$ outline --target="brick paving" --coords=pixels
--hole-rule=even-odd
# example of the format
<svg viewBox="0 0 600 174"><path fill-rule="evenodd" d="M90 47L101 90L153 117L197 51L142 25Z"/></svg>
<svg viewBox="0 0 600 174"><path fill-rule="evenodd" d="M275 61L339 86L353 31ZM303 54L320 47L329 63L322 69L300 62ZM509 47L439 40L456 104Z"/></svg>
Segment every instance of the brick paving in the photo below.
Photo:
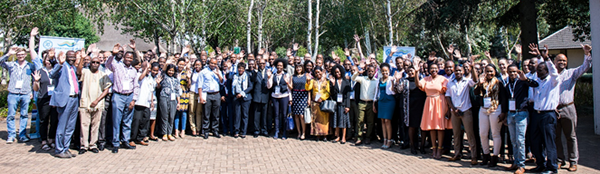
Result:
<svg viewBox="0 0 600 174"><path fill-rule="evenodd" d="M411 155L409 150L400 150L398 146L386 150L380 149L381 143L374 143L369 146L360 146L356 147L348 143L344 145L327 142L317 142L309 140L302 141L294 139L282 140L276 140L262 136L256 139L251 136L245 139L226 136L220 139L211 137L207 140L197 137L188 136L184 139L178 139L173 142L151 141L149 146L143 147L139 146L136 150L120 150L118 154L113 154L106 150L96 154L89 152L72 159L59 159L52 157L50 153L41 150L39 141L33 140L27 143L5 144L6 134L6 121L0 121L0 173L508 173L502 169L509 164L500 164L501 167L491 168L470 165L468 160L464 159L460 162L448 162L449 155L439 160L428 158L429 155ZM598 160L581 162L578 173L600 173L599 169ZM593 159L598 152L586 149L581 151L582 160L587 159ZM599 142L600 136L592 135L583 135L588 139ZM580 140L580 142L587 142L590 140ZM535 167L529 164L528 169ZM584 149L587 145L579 145ZM560 170L562 174L567 170ZM78 152L72 149L73 154Z"/></svg>

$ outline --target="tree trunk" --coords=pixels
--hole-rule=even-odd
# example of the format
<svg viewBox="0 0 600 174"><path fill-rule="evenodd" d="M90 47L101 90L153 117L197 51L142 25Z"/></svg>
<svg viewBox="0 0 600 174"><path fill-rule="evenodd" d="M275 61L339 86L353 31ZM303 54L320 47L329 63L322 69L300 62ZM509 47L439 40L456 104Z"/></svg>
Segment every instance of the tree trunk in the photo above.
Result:
<svg viewBox="0 0 600 174"><path fill-rule="evenodd" d="M467 57L470 57L472 53L472 43L469 37L469 31L468 26L465 26L464 33L465 31L465 39L467 43L468 48L467 51ZM453 57L453 53L449 53L452 57ZM454 58L451 59L454 60Z"/></svg>
<svg viewBox="0 0 600 174"><path fill-rule="evenodd" d="M319 49L318 51L319 45L319 38L321 34L320 31L319 16L320 18L320 0L316 0L316 9L315 26L315 41L313 53L312 58L313 61L316 61L316 54L317 56Z"/></svg>
<svg viewBox="0 0 600 174"><path fill-rule="evenodd" d="M254 0L251 0L250 5L248 9L247 24L247 53L251 53L251 23L252 11L254 3Z"/></svg>
<svg viewBox="0 0 600 174"><path fill-rule="evenodd" d="M159 38L160 39L156 30L155 28L154 33L154 42L157 50L151 50L156 52L154 53L159 56L160 54L160 42Z"/></svg>
<svg viewBox="0 0 600 174"><path fill-rule="evenodd" d="M526 54L531 50L525 45L532 43L538 43L537 26L536 20L537 16L537 11L536 7L535 0L521 0L519 4L519 13L521 32L521 37L520 35L522 45L524 45L522 49L523 55L523 60L529 59L533 57L531 54Z"/></svg>
<svg viewBox="0 0 600 174"><path fill-rule="evenodd" d="M312 54L312 44L311 40L312 32L312 0L308 0L308 20L307 37L307 45L308 53L311 54ZM314 60L313 61L314 63Z"/></svg>
<svg viewBox="0 0 600 174"><path fill-rule="evenodd" d="M388 25L389 35L389 40L388 45L391 46L393 45L393 36L392 19L391 8L391 4L390 0L387 0L387 8L386 12Z"/></svg>
<svg viewBox="0 0 600 174"><path fill-rule="evenodd" d="M263 18L264 10L266 7L266 0L265 0L265 4L262 4L260 7L258 17L258 50L262 49L263 45Z"/></svg>

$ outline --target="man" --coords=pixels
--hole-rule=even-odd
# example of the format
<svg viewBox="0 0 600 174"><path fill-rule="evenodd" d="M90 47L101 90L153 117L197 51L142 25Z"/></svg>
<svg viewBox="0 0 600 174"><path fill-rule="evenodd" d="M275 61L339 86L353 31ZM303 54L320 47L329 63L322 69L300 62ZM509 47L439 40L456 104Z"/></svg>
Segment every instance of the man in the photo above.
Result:
<svg viewBox="0 0 600 174"><path fill-rule="evenodd" d="M356 125L356 134L357 140L355 146L362 145L362 140L365 139L365 144L370 144L370 137L372 133L375 114L373 106L373 96L375 95L375 91L378 90L378 79L374 78L375 72L375 66L368 66L366 69L368 78L358 75L364 73L364 70L353 74L352 79L354 81L360 83L360 100L358 105L359 113ZM363 126L366 119L367 129L366 134L363 138Z"/></svg>
<svg viewBox="0 0 600 174"><path fill-rule="evenodd" d="M220 122L222 127L223 134L233 136L233 126L235 113L233 101L234 98L232 84L234 75L237 70L233 71L230 67L232 66L230 62L225 62L222 67L222 71L225 78L223 86L222 85L220 89L221 99L221 114Z"/></svg>
<svg viewBox="0 0 600 174"><path fill-rule="evenodd" d="M535 79L537 70L538 62L538 58L536 57L529 59L529 62L528 67L530 71L526 76L531 79Z"/></svg>
<svg viewBox="0 0 600 174"><path fill-rule="evenodd" d="M134 98L137 98L139 94L139 88L137 71L132 64L134 53L130 52L125 53L123 59L115 61L115 57L123 52L118 43L113 49L113 56L109 57L106 64L108 69L113 72L113 84L112 89L113 93L112 98L112 121L113 131L112 144L113 146L112 153L118 153L118 148L121 147L127 149L135 149L135 144L129 142L131 133L131 126L133 115L133 108L135 104Z"/></svg>
<svg viewBox="0 0 600 174"><path fill-rule="evenodd" d="M254 89L252 93L253 95L252 102L254 105L254 138L257 138L260 133L264 136L268 136L267 125L267 105L269 98L270 91L266 85L268 80L266 71L266 63L265 59L258 58L258 69L257 73L253 77L253 85Z"/></svg>
<svg viewBox="0 0 600 174"><path fill-rule="evenodd" d="M26 61L26 52L24 48L20 48L14 47L9 50L8 53L0 58L0 63L1 67L9 71L10 79L8 87L8 104L7 127L8 135L7 144L13 143L17 135L15 128L14 116L15 117L17 108L20 107L20 124L18 136L20 141L25 142L30 141L26 134L27 133L26 129L28 118L28 108L30 101L33 97L32 88L33 84L32 75L33 72L42 68L41 58L38 57L34 49L35 45L35 37L38 33L37 27L31 30L29 44L30 54L33 64ZM7 62L8 58L13 55L16 55L17 60L12 62Z"/></svg>
<svg viewBox="0 0 600 174"><path fill-rule="evenodd" d="M241 136L241 138L245 138L247 129L248 121L248 114L249 108L252 98L251 92L253 88L253 85L251 81L251 76L247 73L245 73L246 65L244 62L238 64L237 68L237 72L233 78L232 87L233 90L232 93L234 97L233 103L235 111L234 126L233 130L234 138Z"/></svg>
<svg viewBox="0 0 600 174"><path fill-rule="evenodd" d="M59 64L55 65L55 66L50 73L50 77L57 80L54 92L49 105L56 107L59 117L59 121L57 125L55 157L60 158L71 158L77 156L71 153L68 149L70 145L72 135L76 126L77 114L77 110L79 106L79 85L77 80L75 64L76 58L74 51L68 51L66 56L61 52L59 55Z"/></svg>
<svg viewBox="0 0 600 174"><path fill-rule="evenodd" d="M27 133L26 129L28 118L28 106L33 96L32 91L32 78L31 74L42 66L29 63L25 59L27 55L24 48L13 47L8 52L8 53L0 58L1 66L9 71L11 79L10 78L8 89L9 92L8 97L8 107L9 109L7 119L7 125L8 133L7 144L13 143L17 135L15 129L15 117L18 106L21 108L20 117L19 140L23 142L28 142L29 140L26 134ZM16 54L17 56L17 60L13 62L7 62L9 57Z"/></svg>
<svg viewBox="0 0 600 174"><path fill-rule="evenodd" d="M514 159L514 163L506 170L516 170L515 173L520 174L524 173L525 161L526 157L525 150L525 134L526 134L529 116L526 100L529 94L529 88L539 86L538 82L528 79L524 72L519 70L517 65L512 64L507 67L508 82L505 89L508 90L507 94L509 94L509 112L507 115L507 122L510 135L510 140L512 144Z"/></svg>
<svg viewBox="0 0 600 174"><path fill-rule="evenodd" d="M96 145L98 138L99 126L104 108L104 97L107 95L112 83L106 74L100 71L99 70L101 60L97 57L91 59L90 69L83 69L84 62L80 60L77 69L77 74L81 75L79 79L82 85L81 96L79 107L81 132L80 137L81 146L78 154L82 154L89 150L97 154L99 151Z"/></svg>
<svg viewBox="0 0 600 174"><path fill-rule="evenodd" d="M447 78L449 81L453 80L455 75L453 74L455 66L455 65L454 61L449 60L445 62L444 71L444 72L443 76Z"/></svg>
<svg viewBox="0 0 600 174"><path fill-rule="evenodd" d="M159 71L152 70L149 62L145 62L141 64L143 68L142 72L137 74L138 81L139 85L137 90L144 95L137 95L137 98L134 98L135 102L134 111L134 115L132 120L130 144L139 144L145 146L149 143L143 142L144 138L148 135L149 121L151 113L151 108L154 108L154 104L153 102L154 98L153 94L157 85L158 80L153 77L150 73L150 71L153 71L152 74L158 74Z"/></svg>
<svg viewBox="0 0 600 174"><path fill-rule="evenodd" d="M498 60L498 67L500 71L498 72L500 72L499 76L501 81L502 81L504 85L506 85L508 80L508 72L507 68L509 64L508 63L507 59L503 58L502 58Z"/></svg>
<svg viewBox="0 0 600 174"><path fill-rule="evenodd" d="M557 152L555 142L555 130L557 119L556 111L559 101L559 93L560 86L559 75L554 65L546 53L542 56L547 60L542 63L540 63L537 68L537 76L536 80L539 85L537 88L532 88L532 93L529 94L529 101L533 103L533 112L532 112L530 125L531 131L531 150L536 158L537 167L530 171L535 173L544 172L557 173ZM538 49L536 45L534 49Z"/></svg>
<svg viewBox="0 0 600 174"><path fill-rule="evenodd" d="M219 109L221 102L221 96L219 92L219 88L223 83L223 79L220 71L217 66L217 60L212 58L209 62L209 67L202 70L198 80L198 90L200 101L205 106L204 110L205 114L204 113L202 128L203 126L203 138L207 139L210 131L212 131L215 137L219 138L221 137L218 132Z"/></svg>
<svg viewBox="0 0 600 174"><path fill-rule="evenodd" d="M557 108L559 116L556 129L556 140L558 159L558 169L565 165L567 159L570 164L569 171L573 172L577 170L577 164L579 155L576 132L577 122L577 113L574 104L574 90L577 79L590 69L592 64L591 50L591 46L585 45L583 48L585 56L583 64L576 68L566 69L567 65L567 57L563 54L558 54L555 59L555 63L559 74L560 90L559 104ZM563 149L562 136L563 132L565 136L568 155L566 159Z"/></svg>
<svg viewBox="0 0 600 174"><path fill-rule="evenodd" d="M529 65L530 59L525 59L527 60L523 60L521 65L522 71L526 74L528 74L530 72Z"/></svg>
<svg viewBox="0 0 600 174"><path fill-rule="evenodd" d="M309 61L313 60L312 59L310 54L308 53L307 52L304 56L304 62Z"/></svg>

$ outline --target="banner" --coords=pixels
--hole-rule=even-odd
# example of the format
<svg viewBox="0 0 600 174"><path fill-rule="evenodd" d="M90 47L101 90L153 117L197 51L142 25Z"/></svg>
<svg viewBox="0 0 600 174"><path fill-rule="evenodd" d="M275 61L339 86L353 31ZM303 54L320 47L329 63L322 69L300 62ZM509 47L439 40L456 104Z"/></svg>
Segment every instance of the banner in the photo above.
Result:
<svg viewBox="0 0 600 174"><path fill-rule="evenodd" d="M393 55L389 61L389 62L385 60L383 61L385 62L393 64L395 64L395 61L396 57L400 57L404 55L411 54L412 58L413 56L414 58L416 51L415 47L397 47L397 50ZM384 51L384 60L390 54L391 50L392 47L386 46L385 45L383 49Z"/></svg>
<svg viewBox="0 0 600 174"><path fill-rule="evenodd" d="M45 50L49 50L50 48L54 48L55 50L55 54L58 55L61 51L66 53L67 51L74 50L72 51L81 50L85 45L85 39L79 38L54 37L52 36L40 36L40 41L39 45L40 45L39 53L41 54L41 52Z"/></svg>

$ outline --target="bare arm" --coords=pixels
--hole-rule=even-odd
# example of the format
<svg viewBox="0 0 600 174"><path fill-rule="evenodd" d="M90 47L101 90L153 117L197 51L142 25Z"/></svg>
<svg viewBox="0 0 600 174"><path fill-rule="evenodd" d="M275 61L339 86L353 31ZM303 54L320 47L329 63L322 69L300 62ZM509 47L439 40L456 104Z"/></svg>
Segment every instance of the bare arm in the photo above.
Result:
<svg viewBox="0 0 600 174"><path fill-rule="evenodd" d="M30 34L29 43L29 48L30 56L32 60L36 58L38 56L35 50L35 37L38 33L38 28L36 27L34 27L31 32Z"/></svg>

